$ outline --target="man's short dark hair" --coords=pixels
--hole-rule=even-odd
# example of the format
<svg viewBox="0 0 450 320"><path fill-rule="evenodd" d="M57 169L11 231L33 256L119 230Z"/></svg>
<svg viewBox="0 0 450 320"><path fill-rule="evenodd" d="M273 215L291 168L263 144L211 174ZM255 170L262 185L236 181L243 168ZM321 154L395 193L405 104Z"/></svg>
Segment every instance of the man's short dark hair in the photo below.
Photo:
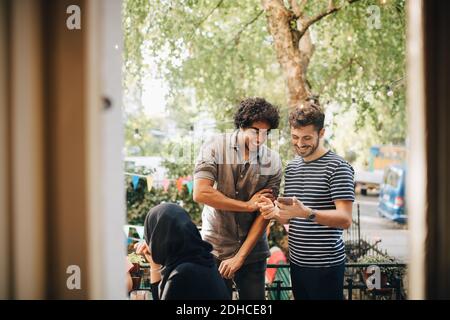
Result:
<svg viewBox="0 0 450 320"><path fill-rule="evenodd" d="M274 129L278 128L279 122L279 113L278 108L274 106L263 98L256 97L254 98L248 98L240 102L238 106L237 111L234 116L234 123L236 128L246 128L251 126L253 122L262 121L266 122L270 125L270 129Z"/></svg>
<svg viewBox="0 0 450 320"><path fill-rule="evenodd" d="M319 103L313 100L305 101L301 106L290 112L289 118L289 122L291 127L296 128L304 127L310 125L314 125L315 129L319 132L324 126L325 115Z"/></svg>

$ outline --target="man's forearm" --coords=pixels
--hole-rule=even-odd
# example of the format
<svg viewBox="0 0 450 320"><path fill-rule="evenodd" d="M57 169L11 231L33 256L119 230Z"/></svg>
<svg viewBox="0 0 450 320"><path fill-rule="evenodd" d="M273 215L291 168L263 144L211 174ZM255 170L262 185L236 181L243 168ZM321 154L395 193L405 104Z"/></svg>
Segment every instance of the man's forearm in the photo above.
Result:
<svg viewBox="0 0 450 320"><path fill-rule="evenodd" d="M245 260L263 234L265 232L269 222L269 220L265 220L262 216L258 216L253 223L244 242L236 255L240 257Z"/></svg>
<svg viewBox="0 0 450 320"><path fill-rule="evenodd" d="M346 212L339 210L321 210L316 212L316 222L322 225L338 228L346 229L350 227L351 223L351 213Z"/></svg>
<svg viewBox="0 0 450 320"><path fill-rule="evenodd" d="M342 212L338 210L321 210L316 212L316 218L315 220L318 224L330 227L346 229L350 227L351 221L348 217L348 213ZM276 221L281 224L289 224L290 219L284 219L280 217L275 217ZM307 217L303 215L298 215L298 217L306 219Z"/></svg>
<svg viewBox="0 0 450 320"><path fill-rule="evenodd" d="M231 211L238 212L252 212L256 210L246 202L234 199L227 197L219 191L211 187L207 189L200 191L200 195L195 197L194 199L196 202L200 202L216 209L221 210Z"/></svg>

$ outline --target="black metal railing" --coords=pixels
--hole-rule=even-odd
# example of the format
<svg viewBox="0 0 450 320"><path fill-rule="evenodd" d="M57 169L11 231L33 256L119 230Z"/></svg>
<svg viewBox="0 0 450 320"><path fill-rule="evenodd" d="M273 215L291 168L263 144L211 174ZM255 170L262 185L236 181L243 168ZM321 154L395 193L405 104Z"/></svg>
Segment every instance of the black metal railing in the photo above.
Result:
<svg viewBox="0 0 450 320"><path fill-rule="evenodd" d="M363 254L361 250L361 241L360 218L360 205L361 204L357 203L357 213L356 217L353 217L351 227L345 230L343 236L346 247L346 252L347 256L351 258L352 261L354 261Z"/></svg>
<svg viewBox="0 0 450 320"><path fill-rule="evenodd" d="M371 239L368 239L365 235L361 233L360 212L360 204L356 203L357 208L356 217L353 218L351 227L344 231L343 238L345 245L345 250L348 261L353 262L357 262L359 258L368 255L375 255L384 257L389 259L389 253L385 250L381 250L378 246L382 240L380 239L375 240Z"/></svg>
<svg viewBox="0 0 450 320"><path fill-rule="evenodd" d="M346 293L346 299L353 300L355 292L359 294L359 299L375 299L379 298L388 299L402 300L406 299L406 294L403 285L403 275L405 274L406 264L402 263L346 263L345 267L344 286L344 295ZM365 270L371 266L377 266L381 269L388 268L392 271L386 283L382 283L382 286L378 289L374 289L370 290L365 282ZM274 280L270 286L266 286L266 291L270 292L275 290L275 299L279 300L283 291L292 291L292 286L286 285L280 280ZM266 268L290 268L290 264L268 264Z"/></svg>
<svg viewBox="0 0 450 320"><path fill-rule="evenodd" d="M350 301L354 298L353 292L358 290L360 300L364 294L367 298L376 299L379 297L383 299L398 300L402 300L406 299L406 293L403 286L403 278L406 272L407 265L404 263L391 262L393 263L346 263L346 271L344 289L347 289L347 296ZM381 272L380 278L382 287L369 290L366 281L369 274L365 271L372 266L376 266L380 268Z"/></svg>

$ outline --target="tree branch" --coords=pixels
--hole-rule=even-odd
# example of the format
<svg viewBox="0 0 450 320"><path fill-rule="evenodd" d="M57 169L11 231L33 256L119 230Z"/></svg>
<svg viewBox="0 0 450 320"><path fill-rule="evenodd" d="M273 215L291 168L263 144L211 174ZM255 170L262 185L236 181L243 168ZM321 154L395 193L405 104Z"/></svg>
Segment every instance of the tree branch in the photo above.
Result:
<svg viewBox="0 0 450 320"><path fill-rule="evenodd" d="M301 0L300 4L298 4L296 0L290 0L290 4L292 9L292 11L294 14L294 18L297 19L298 19L304 16L304 12L307 2L307 0Z"/></svg>
<svg viewBox="0 0 450 320"><path fill-rule="evenodd" d="M334 7L335 7L334 2L334 0L329 0L328 3L328 9L330 9Z"/></svg>
<svg viewBox="0 0 450 320"><path fill-rule="evenodd" d="M307 2L307 0L302 0L300 4L300 11L302 14L306 6Z"/></svg>
<svg viewBox="0 0 450 320"><path fill-rule="evenodd" d="M195 26L195 28L197 28L203 24L214 12L216 10L221 6L224 1L225 0L219 0L215 7L201 20Z"/></svg>
<svg viewBox="0 0 450 320"><path fill-rule="evenodd" d="M282 0L262 0L262 4L265 11L269 13L270 9L275 9L279 10L285 14L288 15L290 12L285 6Z"/></svg>
<svg viewBox="0 0 450 320"><path fill-rule="evenodd" d="M295 16L296 17L300 17L302 14L301 8L297 2L297 0L290 0L290 5L293 12ZM304 1L302 2L307 2L305 1Z"/></svg>
<svg viewBox="0 0 450 320"><path fill-rule="evenodd" d="M233 38L227 43L229 43L233 42L238 43L241 35L244 30L256 21L257 21L260 16L264 13L264 10L260 10L256 15L256 16L242 26L242 27Z"/></svg>
<svg viewBox="0 0 450 320"><path fill-rule="evenodd" d="M333 74L325 81L324 82L320 87L317 94L320 96L321 94L322 96L323 91L330 83L334 82L343 71L348 68L355 62L359 63L356 59L352 57L348 62Z"/></svg>
<svg viewBox="0 0 450 320"><path fill-rule="evenodd" d="M199 22L194 25L194 28L189 38L193 38L192 37L197 29L215 12L219 7L223 4L224 0L219 0L214 8L212 8L208 14L202 18Z"/></svg>
<svg viewBox="0 0 450 320"><path fill-rule="evenodd" d="M299 29L300 35L301 36L303 36L310 26L320 20L329 15L338 11L344 7L344 5L337 7L334 6L334 2L331 0L330 2L329 0L328 8L324 11L311 18L307 19L303 24L300 30ZM350 4L361 0L347 0L347 3Z"/></svg>

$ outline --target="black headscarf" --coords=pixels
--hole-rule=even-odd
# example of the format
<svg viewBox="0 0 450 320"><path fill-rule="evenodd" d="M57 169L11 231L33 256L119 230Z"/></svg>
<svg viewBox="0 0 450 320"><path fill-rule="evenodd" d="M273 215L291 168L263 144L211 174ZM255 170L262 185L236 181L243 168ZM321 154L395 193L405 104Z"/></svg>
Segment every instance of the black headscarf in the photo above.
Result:
<svg viewBox="0 0 450 320"><path fill-rule="evenodd" d="M213 266L215 262L211 253L213 247L208 243L203 241L197 228L190 218L187 212L178 205L170 203L164 203L156 206L150 210L145 219L144 227L145 239L149 247L154 262L163 266L160 288L161 293L172 270L182 263L189 262L209 267Z"/></svg>

